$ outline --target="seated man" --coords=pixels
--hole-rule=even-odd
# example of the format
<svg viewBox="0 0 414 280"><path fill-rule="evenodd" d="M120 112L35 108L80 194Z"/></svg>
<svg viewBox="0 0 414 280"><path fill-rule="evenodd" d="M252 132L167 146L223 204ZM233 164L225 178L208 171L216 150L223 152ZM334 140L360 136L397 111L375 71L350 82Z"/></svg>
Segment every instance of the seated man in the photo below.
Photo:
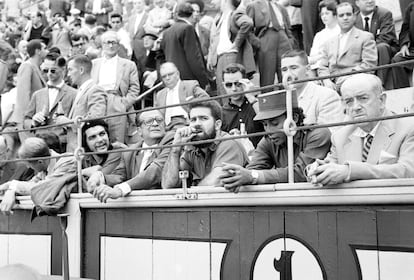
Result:
<svg viewBox="0 0 414 280"><path fill-rule="evenodd" d="M287 116L286 111L286 93L277 94L273 93L264 94L259 96L259 112L254 119L262 121L266 132L272 133L262 138L253 154L251 161L246 168L235 164L224 164L223 170L224 172L220 177L222 185L229 191L237 192L240 185L259 184L284 183L288 182L288 158L287 139L286 135L283 131L283 126ZM326 128L320 128L305 131L301 130L294 135L294 178L295 182L305 182L307 179L304 173L305 167L317 159L323 159L329 151L330 147L330 131ZM293 119L298 126L303 125L304 116L302 109L298 107L296 96L292 95Z"/></svg>
<svg viewBox="0 0 414 280"><path fill-rule="evenodd" d="M359 9L356 15L356 19L355 26L360 29L372 33L376 42L378 53L378 65L385 65L390 64L392 57L398 50L399 46L395 30L393 16L390 11L382 7L376 6L376 1L372 0L368 1L364 0L357 0L355 2ZM394 88L390 74L390 68L377 71L377 74L383 82L384 87L389 90Z"/></svg>
<svg viewBox="0 0 414 280"><path fill-rule="evenodd" d="M338 24L341 30L339 37L334 37L328 40L322 47L322 57L318 71L318 76L325 76L361 70L368 69L377 65L377 48L372 34L354 27L354 24L356 19L354 6L346 1L337 6L336 10L337 12ZM344 80L348 78L348 76L344 76L342 77L324 81L325 86L335 89L340 87Z"/></svg>
<svg viewBox="0 0 414 280"><path fill-rule="evenodd" d="M360 123L343 127L332 135L332 147L329 156L324 160L316 161L320 165L308 176L315 176L312 181L323 185L343 183L355 180L366 179L414 178L414 131L412 118L401 118L389 120ZM376 76L368 74L357 74L346 80L342 87L342 98L350 119L361 121L393 114L385 108L386 95L383 93L381 80Z"/></svg>
<svg viewBox="0 0 414 280"><path fill-rule="evenodd" d="M88 179L87 184L87 188L88 192L92 192L100 180L102 174L111 174L121 161L122 153L104 153L100 154L86 155L82 160L82 175ZM126 148L128 147L120 142L116 142L111 144L109 140L109 132L107 123L103 120L93 120L85 123L82 127L82 146L86 152L104 152ZM95 171L100 171L100 174L99 174Z"/></svg>
<svg viewBox="0 0 414 280"><path fill-rule="evenodd" d="M7 182L0 186L0 190L5 192L0 207L1 213L10 214L15 201L15 194L24 195L29 195L32 188L37 184L47 180L53 180L69 173L76 173L76 163L75 158L71 156L58 158L40 159L32 159L35 158L39 158L53 156L51 157L59 156L59 154L49 148L47 144L43 139L36 137L29 137L22 144L18 151L19 158L24 159L31 159L27 161L27 165L37 173L30 181L22 181L14 180Z"/></svg>
<svg viewBox="0 0 414 280"><path fill-rule="evenodd" d="M137 151L131 151L123 153L121 161L115 170L109 174L104 174L104 180L101 185L96 188L94 192L94 196L104 202L109 198L116 199L128 195L132 190L151 189L161 188L161 173L171 149L149 149ZM166 134L164 121L162 114L159 110L141 112L137 117L137 121L138 132L142 140L137 143L130 146L133 149L153 147L171 144L175 132L171 131Z"/></svg>
<svg viewBox="0 0 414 280"><path fill-rule="evenodd" d="M189 101L194 98L210 97L200 86L197 80L192 80L182 81L180 78L180 72L174 64L170 62L166 62L160 66L160 75L165 87L165 88L157 93L155 100L155 106L161 106L177 104ZM188 106L177 106L164 109L161 110L164 116L166 125L168 130L176 125L185 123L188 118Z"/></svg>
<svg viewBox="0 0 414 280"><path fill-rule="evenodd" d="M231 96L228 101L223 107L223 119L222 130L231 134L236 133L247 133L247 134L264 131L261 123L252 119L256 116L256 110L258 110L257 98L251 92L250 94ZM243 65L235 63L230 63L223 71L223 83L226 94L231 94L252 89L253 85L246 77L246 71ZM262 137L252 137L250 138L255 148Z"/></svg>
<svg viewBox="0 0 414 280"><path fill-rule="evenodd" d="M313 82L303 82L305 83L294 84L293 86L296 90L299 108L302 108L305 116L304 123L305 125L312 124L323 124L343 121L344 117L343 109L339 95L336 91L319 85ZM301 80L308 78L309 64L307 54L303 51L295 50L291 50L282 55L281 65L281 69L283 77L283 81L291 82ZM331 131L337 127L331 127Z"/></svg>
<svg viewBox="0 0 414 280"><path fill-rule="evenodd" d="M162 173L162 188L176 188L181 186L181 181L179 177L179 170L188 170L190 174L190 185L199 186L220 186L220 182L219 177L224 174L222 168L225 163L244 166L247 164L247 156L244 149L238 141L234 140L227 140L195 145L191 147L187 147L181 156L182 146L172 148L165 166ZM220 104L215 101L202 101L190 105L190 125L184 127L178 128L175 134L173 144L183 144L192 141L220 139L229 135L221 130L222 122L222 113Z"/></svg>

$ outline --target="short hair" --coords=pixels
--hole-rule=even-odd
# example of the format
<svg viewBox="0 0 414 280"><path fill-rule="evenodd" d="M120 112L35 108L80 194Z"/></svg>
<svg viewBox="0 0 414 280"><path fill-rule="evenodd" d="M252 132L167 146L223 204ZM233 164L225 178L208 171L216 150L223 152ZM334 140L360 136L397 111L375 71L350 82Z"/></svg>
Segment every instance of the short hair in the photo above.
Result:
<svg viewBox="0 0 414 280"><path fill-rule="evenodd" d="M305 66L309 64L309 62L307 54L302 50L292 49L294 50L289 50L282 55L281 58L281 59L286 58L299 57L303 65L305 65Z"/></svg>
<svg viewBox="0 0 414 280"><path fill-rule="evenodd" d="M152 110L141 112L136 115L136 123L137 127L139 127L143 124L143 120L141 118L142 115L147 112L152 111L156 111L162 116L163 116L162 112L160 110L156 109L155 109L153 110ZM146 109L151 108L155 108L153 107L146 107Z"/></svg>
<svg viewBox="0 0 414 280"><path fill-rule="evenodd" d="M82 26L82 21L79 19L75 19L69 24L71 24L75 26Z"/></svg>
<svg viewBox="0 0 414 280"><path fill-rule="evenodd" d="M166 66L170 66L176 69L176 71L179 71L176 65L172 62L167 61L167 62L162 63L160 66L160 72L161 70L162 69L166 67Z"/></svg>
<svg viewBox="0 0 414 280"><path fill-rule="evenodd" d="M240 64L236 63L230 63L225 67L223 71L222 76L224 79L224 74L231 74L239 72L242 74L242 78L246 78L246 70L244 66Z"/></svg>
<svg viewBox="0 0 414 280"><path fill-rule="evenodd" d="M82 147L86 150L84 151L89 152L91 151L88 146L87 143L86 134L86 130L88 130L90 128L97 126L102 126L108 135L109 138L109 130L108 125L105 121L101 119L97 119L97 120L86 121L82 127Z"/></svg>
<svg viewBox="0 0 414 280"><path fill-rule="evenodd" d="M72 42L74 41L76 42L81 40L82 39L86 42L90 41L89 40L88 36L87 36L84 34L78 33L76 33L71 36L71 40Z"/></svg>
<svg viewBox="0 0 414 280"><path fill-rule="evenodd" d="M80 54L79 54L70 58L69 61L73 61L75 64L84 68L86 73L89 74L91 73L92 66L92 62L90 58L88 56Z"/></svg>
<svg viewBox="0 0 414 280"><path fill-rule="evenodd" d="M356 12L356 8L355 5L351 4L353 3L347 2L344 2L340 3L338 6L337 4L336 11L338 14L338 9L345 6L350 6L352 8L352 12L354 13Z"/></svg>
<svg viewBox="0 0 414 280"><path fill-rule="evenodd" d="M186 2L184 2L179 4L178 3L177 10L177 16L180 17L187 18L191 17L194 11L194 10L190 3Z"/></svg>
<svg viewBox="0 0 414 280"><path fill-rule="evenodd" d="M190 111L194 108L209 108L211 112L212 117L216 120L222 120L222 110L221 106L217 101L213 100L204 100L200 98L196 98L198 99L194 99L194 101L199 101L188 105L190 106L189 107Z"/></svg>
<svg viewBox="0 0 414 280"><path fill-rule="evenodd" d="M18 151L18 154L21 159L26 159L30 158L43 157L50 156L50 151L48 146L44 139L37 137L29 137L23 142Z"/></svg>
<svg viewBox="0 0 414 280"><path fill-rule="evenodd" d="M337 9L336 11L337 6L337 2L333 0L323 0L325 1L321 1L318 6L319 10L320 13L324 7L325 8L333 13L333 15L337 15Z"/></svg>
<svg viewBox="0 0 414 280"><path fill-rule="evenodd" d="M62 68L66 66L66 59L58 54L59 53L51 52L46 55L45 60L49 60L54 61L56 66L61 67L63 67Z"/></svg>
<svg viewBox="0 0 414 280"><path fill-rule="evenodd" d="M114 18L120 18L120 21L123 22L123 18L121 14L117 13L113 13L113 15L112 13L110 17L111 19Z"/></svg>
<svg viewBox="0 0 414 280"><path fill-rule="evenodd" d="M0 41L0 58L6 61L11 57L14 52L14 51L13 47L6 42L4 41Z"/></svg>
<svg viewBox="0 0 414 280"><path fill-rule="evenodd" d="M48 51L50 52L48 53L58 53L56 54L61 55L61 49L60 51L59 47L55 46L51 46L53 47L50 47Z"/></svg>
<svg viewBox="0 0 414 280"><path fill-rule="evenodd" d="M97 20L95 16L93 15L86 15L85 18L85 24L93 25L95 24Z"/></svg>
<svg viewBox="0 0 414 280"><path fill-rule="evenodd" d="M203 1L201 0L187 0L187 2L191 4L195 4L199 6L200 10L200 14L201 13L204 11L205 5Z"/></svg>
<svg viewBox="0 0 414 280"><path fill-rule="evenodd" d="M104 32L101 37L102 42L104 41L106 37L112 36L115 37L118 42L120 42L120 38L117 32L110 30L105 32Z"/></svg>
<svg viewBox="0 0 414 280"><path fill-rule="evenodd" d="M241 0L231 0L231 3L234 8L239 8L237 7L241 4Z"/></svg>
<svg viewBox="0 0 414 280"><path fill-rule="evenodd" d="M62 152L62 148L61 143L59 137L56 133L50 132L46 132L48 133L41 132L43 133L36 134L36 137L43 139L46 143L49 148L59 153Z"/></svg>
<svg viewBox="0 0 414 280"><path fill-rule="evenodd" d="M37 50L41 50L42 48L42 41L39 39L33 39L29 41L27 45L27 52L29 56L29 57L33 57L35 55L36 51Z"/></svg>

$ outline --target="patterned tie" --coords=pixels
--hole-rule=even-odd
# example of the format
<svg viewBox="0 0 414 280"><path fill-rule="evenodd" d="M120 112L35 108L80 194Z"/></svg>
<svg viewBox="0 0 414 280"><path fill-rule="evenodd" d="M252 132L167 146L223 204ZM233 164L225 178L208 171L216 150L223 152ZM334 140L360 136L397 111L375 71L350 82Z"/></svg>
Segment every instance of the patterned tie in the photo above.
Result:
<svg viewBox="0 0 414 280"><path fill-rule="evenodd" d="M369 150L370 150L373 139L373 136L369 134L365 137L364 142L364 144L362 152L362 162L366 162L367 158L368 158Z"/></svg>
<svg viewBox="0 0 414 280"><path fill-rule="evenodd" d="M364 19L365 21L364 30L368 32L369 32L369 17L365 17Z"/></svg>

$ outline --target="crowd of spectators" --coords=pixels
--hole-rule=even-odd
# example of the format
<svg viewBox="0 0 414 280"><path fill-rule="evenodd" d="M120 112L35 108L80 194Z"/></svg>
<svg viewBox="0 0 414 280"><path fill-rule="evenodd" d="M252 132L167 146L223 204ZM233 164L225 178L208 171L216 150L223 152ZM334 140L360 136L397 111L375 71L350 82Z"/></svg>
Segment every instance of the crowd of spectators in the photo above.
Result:
<svg viewBox="0 0 414 280"><path fill-rule="evenodd" d="M414 132L408 118L355 124L343 127L317 128L311 126L350 120L363 120L395 114L386 108L386 90L410 87L412 68L411 64L359 74L329 78L330 75L341 74L412 59L414 32L414 3L409 4L404 13L401 31L397 37L392 13L371 0L340 1L332 0L309 1L277 0L212 0L207 14L205 2L200 0L82 0L10 1L4 0L0 28L0 65L1 119L0 160L27 159L24 163L0 162L0 190L4 193L0 211L10 214L17 194L29 194L34 187L76 172L76 159L72 156L56 159L59 155L77 150L80 135L84 151L100 153L82 157L82 174L85 179L85 189L102 202L126 196L133 190L181 187L180 170L189 170L188 183L193 186L219 186L236 193L242 185L288 182L288 161L287 138L282 130L287 119L285 86L293 90L293 124L308 127L294 134L294 177L296 182L308 181L318 185L336 184L362 179L414 178ZM225 137L266 131L265 135L232 140ZM79 117L90 120L83 123L81 136L73 120ZM323 75L323 80L300 83L296 81ZM278 82L284 86L273 87L276 91L258 89ZM138 150L121 153L113 152L127 147ZM223 96L218 101L205 99L216 95ZM56 124L61 126L50 129L41 127ZM138 114L131 111L142 108L147 110ZM191 146L192 141L206 141ZM110 118L98 119L108 115L117 115ZM162 108L151 110L150 106Z"/></svg>

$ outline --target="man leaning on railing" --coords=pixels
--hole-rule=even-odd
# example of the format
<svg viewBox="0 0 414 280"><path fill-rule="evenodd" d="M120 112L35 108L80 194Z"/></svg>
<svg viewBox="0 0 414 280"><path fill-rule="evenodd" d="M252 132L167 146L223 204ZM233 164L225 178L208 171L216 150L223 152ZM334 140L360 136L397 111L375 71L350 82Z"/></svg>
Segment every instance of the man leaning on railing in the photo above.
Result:
<svg viewBox="0 0 414 280"><path fill-rule="evenodd" d="M332 137L332 150L325 160L317 160L317 167L309 174L313 178L312 182L324 185L341 183L355 180L368 179L414 178L414 130L412 117L360 123L346 126L335 132ZM342 98L348 115L351 120L360 121L381 117L390 116L394 114L385 108L386 95L382 90L382 84L379 78L370 74L357 74L348 78L342 85Z"/></svg>

